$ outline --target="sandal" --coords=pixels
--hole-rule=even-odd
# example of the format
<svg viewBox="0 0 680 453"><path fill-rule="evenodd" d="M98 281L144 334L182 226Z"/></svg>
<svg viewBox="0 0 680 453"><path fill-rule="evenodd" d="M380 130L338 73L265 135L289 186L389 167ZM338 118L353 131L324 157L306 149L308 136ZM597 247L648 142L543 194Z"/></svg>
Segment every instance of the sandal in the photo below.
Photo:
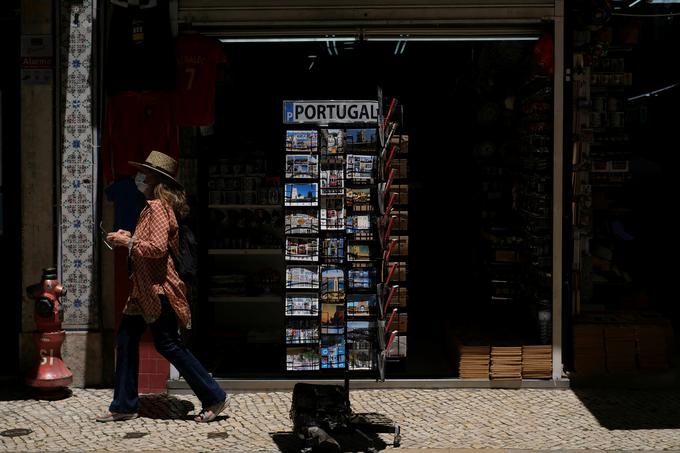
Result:
<svg viewBox="0 0 680 453"><path fill-rule="evenodd" d="M195 422L204 423L210 422L216 419L217 417L225 408L229 399L228 395L225 399L211 406L202 409L198 415L194 418Z"/></svg>
<svg viewBox="0 0 680 453"><path fill-rule="evenodd" d="M110 412L110 411L96 417L96 422L110 422L131 420L138 417L138 413L128 413Z"/></svg>

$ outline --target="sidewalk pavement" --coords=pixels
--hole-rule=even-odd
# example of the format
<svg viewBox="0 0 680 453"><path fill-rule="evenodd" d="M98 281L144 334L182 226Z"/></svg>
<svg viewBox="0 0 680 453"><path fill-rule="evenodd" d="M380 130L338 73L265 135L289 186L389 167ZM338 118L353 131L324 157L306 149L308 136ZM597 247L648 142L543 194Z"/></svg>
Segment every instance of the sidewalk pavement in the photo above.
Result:
<svg viewBox="0 0 680 453"><path fill-rule="evenodd" d="M649 451L680 450L680 392L676 389L652 390L589 390L485 389L385 390L352 390L351 395L352 410L357 413L380 413L401 425L402 442L399 453L428 450L437 453L459 453L468 449L502 451L533 450L576 451L589 450L624 451L645 450ZM56 401L35 400L25 391L4 391L0 397L0 451L213 451L234 452L257 451L297 451L300 442L291 433L292 426L288 415L291 402L291 392L247 393L233 394L226 412L214 422L206 424L195 423L192 416L201 408L195 396L142 395L140 418L128 422L96 423L94 417L107 409L112 393L111 389L74 389L70 397ZM392 450L392 434L379 434L375 441L378 449ZM25 429L29 433L12 437L7 435L22 434L16 429Z"/></svg>

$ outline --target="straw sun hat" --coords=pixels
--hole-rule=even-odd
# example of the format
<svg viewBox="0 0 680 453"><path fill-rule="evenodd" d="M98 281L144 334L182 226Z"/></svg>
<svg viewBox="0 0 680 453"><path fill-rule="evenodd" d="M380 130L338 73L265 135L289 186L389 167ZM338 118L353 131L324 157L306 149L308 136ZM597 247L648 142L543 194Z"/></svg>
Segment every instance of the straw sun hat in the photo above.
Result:
<svg viewBox="0 0 680 453"><path fill-rule="evenodd" d="M178 161L160 151L151 151L144 163L129 161L129 163L144 173L151 174L158 176L161 180L177 187L182 188L182 185L178 182L176 178L178 171Z"/></svg>

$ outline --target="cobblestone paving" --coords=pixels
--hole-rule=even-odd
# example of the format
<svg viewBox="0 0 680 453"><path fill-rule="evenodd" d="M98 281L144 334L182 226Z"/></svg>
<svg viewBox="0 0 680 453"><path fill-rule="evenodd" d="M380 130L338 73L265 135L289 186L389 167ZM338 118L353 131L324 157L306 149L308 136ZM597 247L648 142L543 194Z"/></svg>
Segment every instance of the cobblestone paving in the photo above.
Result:
<svg viewBox="0 0 680 453"><path fill-rule="evenodd" d="M353 412L382 414L401 424L403 448L448 448L556 450L680 450L680 392L670 390L658 391L504 390L498 389L386 390L356 390L351 392ZM191 417L200 406L194 396L143 395L140 419L115 423L95 423L94 416L106 410L112 390L74 389L71 397L57 401L35 400L22 393L3 395L0 404L0 431L19 428L32 430L31 434L15 437L0 436L0 451L238 451L265 451L288 450L297 446L288 416L291 399L291 392L245 393L233 395L225 415L210 424L196 424ZM391 435L381 433L379 447L391 448Z"/></svg>

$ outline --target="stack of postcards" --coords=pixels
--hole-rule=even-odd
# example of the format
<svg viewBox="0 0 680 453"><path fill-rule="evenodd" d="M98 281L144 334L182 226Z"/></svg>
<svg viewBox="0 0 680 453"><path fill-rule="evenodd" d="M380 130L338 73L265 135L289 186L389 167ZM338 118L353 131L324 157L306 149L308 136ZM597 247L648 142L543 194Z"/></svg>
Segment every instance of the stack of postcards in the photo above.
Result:
<svg viewBox="0 0 680 453"><path fill-rule="evenodd" d="M521 380L522 376L522 346L495 346L491 348L491 379L504 379Z"/></svg>
<svg viewBox="0 0 680 453"><path fill-rule="evenodd" d="M459 355L459 377L462 379L489 379L490 350L490 346L470 346L460 345L458 349Z"/></svg>
<svg viewBox="0 0 680 453"><path fill-rule="evenodd" d="M551 378L552 374L552 347L549 345L527 345L522 347L522 377L529 379L542 379Z"/></svg>

